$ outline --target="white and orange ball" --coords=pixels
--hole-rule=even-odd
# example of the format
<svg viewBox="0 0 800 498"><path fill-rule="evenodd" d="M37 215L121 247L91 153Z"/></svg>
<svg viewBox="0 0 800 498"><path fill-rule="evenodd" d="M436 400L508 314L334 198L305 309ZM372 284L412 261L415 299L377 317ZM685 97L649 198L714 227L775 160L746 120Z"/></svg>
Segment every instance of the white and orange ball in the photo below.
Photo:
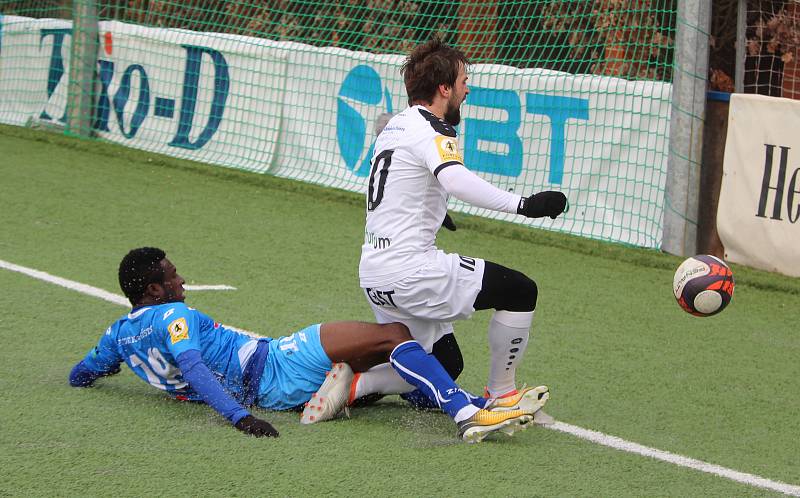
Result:
<svg viewBox="0 0 800 498"><path fill-rule="evenodd" d="M681 308L692 315L704 317L713 315L722 311L730 303L734 290L734 280L731 270L725 262L715 256L707 255L697 255L686 259L679 267L674 274L673 287L674 296Z"/></svg>

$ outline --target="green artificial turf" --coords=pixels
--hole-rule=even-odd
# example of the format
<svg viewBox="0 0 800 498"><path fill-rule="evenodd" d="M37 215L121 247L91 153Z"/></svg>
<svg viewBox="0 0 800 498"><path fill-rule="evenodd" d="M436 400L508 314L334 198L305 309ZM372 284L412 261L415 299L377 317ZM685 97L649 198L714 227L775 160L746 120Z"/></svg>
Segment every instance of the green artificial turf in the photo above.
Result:
<svg viewBox="0 0 800 498"><path fill-rule="evenodd" d="M353 411L352 419L301 427L296 414L256 411L282 431L277 441L242 436L208 407L171 401L126 370L88 390L68 387L67 373L125 308L0 268L0 495L95 496L264 496L765 496L768 491L596 444L540 427L477 445L461 444L455 437L455 425L443 414L413 411L397 398L387 398L374 407ZM672 273L682 258L456 214L459 231L440 233L439 247L519 269L538 281L540 292L531 345L517 375L520 382L549 384L553 394L546 410L558 420L659 449L790 484L800 484L797 380L800 376L800 281L733 265L737 286L732 304L719 316L701 319L682 312L671 295ZM363 233L363 198L352 194L270 177L195 164L110 145L0 126L0 259L119 293L115 275L120 258L132 247L154 244L165 249L189 284L229 284L236 291L188 293L187 303L223 322L273 336L284 335L313 322L373 318L358 284L357 265ZM467 367L458 382L471 391L481 391L488 371L487 311L455 326Z"/></svg>

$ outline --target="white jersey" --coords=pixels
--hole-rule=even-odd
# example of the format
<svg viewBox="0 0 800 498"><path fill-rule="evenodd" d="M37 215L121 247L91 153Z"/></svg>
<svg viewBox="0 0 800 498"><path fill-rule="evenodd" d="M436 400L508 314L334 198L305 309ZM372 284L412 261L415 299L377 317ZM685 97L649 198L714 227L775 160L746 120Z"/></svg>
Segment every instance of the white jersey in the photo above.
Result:
<svg viewBox="0 0 800 498"><path fill-rule="evenodd" d="M437 117L422 106L413 106L393 117L387 124L376 140L368 186L365 234L359 269L361 287L372 287L385 285L413 273L431 259L435 250L435 236L447 212L447 192L437 179L437 174L443 169L455 164L464 165L458 147L455 128Z"/></svg>

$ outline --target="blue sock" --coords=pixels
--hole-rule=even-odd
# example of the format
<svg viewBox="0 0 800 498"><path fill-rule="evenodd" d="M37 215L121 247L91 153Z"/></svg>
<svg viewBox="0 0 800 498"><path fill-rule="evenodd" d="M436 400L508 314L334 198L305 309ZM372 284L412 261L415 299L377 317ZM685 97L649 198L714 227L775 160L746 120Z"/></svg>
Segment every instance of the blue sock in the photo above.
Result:
<svg viewBox="0 0 800 498"><path fill-rule="evenodd" d="M390 356L390 363L403 379L423 392L428 398L449 415L454 418L461 409L472 404L471 400L472 396L460 389L435 357L426 353L417 341L407 341L395 347Z"/></svg>
<svg viewBox="0 0 800 498"><path fill-rule="evenodd" d="M439 406L428 398L428 396L419 389L416 389L408 393L404 393L400 394L400 397L409 403L413 408L421 410L438 410Z"/></svg>
<svg viewBox="0 0 800 498"><path fill-rule="evenodd" d="M400 394L400 397L409 403L414 408L422 410L426 410L439 409L438 405L419 389L407 393ZM471 403L479 409L484 409L490 399L488 398L476 396L469 394Z"/></svg>
<svg viewBox="0 0 800 498"><path fill-rule="evenodd" d="M471 403L475 406L481 409L484 409L486 405L489 400L489 398L473 396L471 396Z"/></svg>

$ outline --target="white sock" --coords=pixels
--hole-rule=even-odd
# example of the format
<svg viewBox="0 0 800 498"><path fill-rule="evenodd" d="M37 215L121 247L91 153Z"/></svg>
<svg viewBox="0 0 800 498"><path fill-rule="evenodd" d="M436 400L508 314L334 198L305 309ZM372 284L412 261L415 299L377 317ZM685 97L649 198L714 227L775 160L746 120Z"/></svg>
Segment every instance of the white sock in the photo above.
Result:
<svg viewBox="0 0 800 498"><path fill-rule="evenodd" d="M377 393L382 394L401 394L413 391L416 388L405 382L389 363L383 363L375 366L358 376L354 394L354 399L369 394Z"/></svg>
<svg viewBox="0 0 800 498"><path fill-rule="evenodd" d="M471 417L480 410L476 405L469 404L460 409L456 414L453 420L457 423L467 419Z"/></svg>
<svg viewBox="0 0 800 498"><path fill-rule="evenodd" d="M516 367L520 362L527 348L534 312L513 312L500 310L495 312L490 322L488 334L491 356L491 365L487 386L490 396L501 396L516 389L515 378Z"/></svg>

